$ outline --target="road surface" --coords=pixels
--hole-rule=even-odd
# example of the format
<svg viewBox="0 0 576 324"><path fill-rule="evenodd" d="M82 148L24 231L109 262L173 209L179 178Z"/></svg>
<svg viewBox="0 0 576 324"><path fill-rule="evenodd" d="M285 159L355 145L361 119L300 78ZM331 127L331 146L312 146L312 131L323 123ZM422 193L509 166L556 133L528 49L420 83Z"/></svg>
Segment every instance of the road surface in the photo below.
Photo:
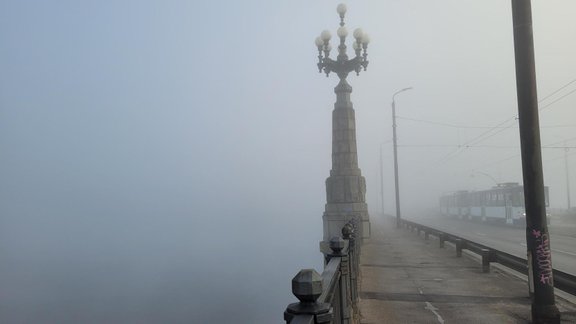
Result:
<svg viewBox="0 0 576 324"><path fill-rule="evenodd" d="M479 243L504 252L526 259L526 237L524 228L501 226L493 224L485 224L471 221L445 217L411 217L406 219L449 233L453 234L474 242ZM550 237L553 267L564 272L576 275L576 224L563 223L552 221L550 228Z"/></svg>

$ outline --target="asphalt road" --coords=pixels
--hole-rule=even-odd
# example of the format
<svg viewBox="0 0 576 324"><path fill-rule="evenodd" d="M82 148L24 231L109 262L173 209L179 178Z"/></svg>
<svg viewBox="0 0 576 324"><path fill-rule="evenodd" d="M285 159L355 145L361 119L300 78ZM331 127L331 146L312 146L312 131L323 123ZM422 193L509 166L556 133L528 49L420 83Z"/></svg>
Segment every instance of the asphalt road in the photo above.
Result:
<svg viewBox="0 0 576 324"><path fill-rule="evenodd" d="M464 238L514 255L526 259L526 242L525 229L487 224L451 218L422 217L420 218L410 217L409 219L414 221ZM564 272L576 275L576 224L561 223L557 221L553 220L549 228L553 267Z"/></svg>

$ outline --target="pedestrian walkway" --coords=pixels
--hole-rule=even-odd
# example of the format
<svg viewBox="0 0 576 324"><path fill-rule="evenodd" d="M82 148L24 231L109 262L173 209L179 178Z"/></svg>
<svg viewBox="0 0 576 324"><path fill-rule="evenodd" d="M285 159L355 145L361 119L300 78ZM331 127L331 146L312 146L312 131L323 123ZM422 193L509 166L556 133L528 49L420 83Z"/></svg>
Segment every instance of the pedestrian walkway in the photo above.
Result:
<svg viewBox="0 0 576 324"><path fill-rule="evenodd" d="M360 311L362 324L383 323L492 323L530 323L530 302L527 283L506 271L492 268L490 273L482 273L481 263L470 257L457 258L455 249L447 243L445 248L439 248L439 242L431 236L427 242L423 234L419 235L406 229L396 229L393 220L380 223L376 220L372 220L372 237L363 243L361 258ZM562 314L562 323L576 323L576 306L563 299L557 298L557 305Z"/></svg>

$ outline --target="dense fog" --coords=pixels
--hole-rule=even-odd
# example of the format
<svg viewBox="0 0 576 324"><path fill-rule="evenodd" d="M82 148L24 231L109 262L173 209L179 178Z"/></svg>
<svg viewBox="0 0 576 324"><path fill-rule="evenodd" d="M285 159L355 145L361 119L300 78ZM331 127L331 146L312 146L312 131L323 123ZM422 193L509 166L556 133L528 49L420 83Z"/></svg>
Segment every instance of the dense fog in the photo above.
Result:
<svg viewBox="0 0 576 324"><path fill-rule="evenodd" d="M324 183L331 166L331 114L337 77L318 74L315 38L326 28L334 35L339 22L334 1L110 1L98 2L6 0L0 4L0 292L0 323L281 323L283 309L294 300L289 281L302 268L321 268L322 215L326 201ZM349 77L356 116L359 163L367 182L367 199L372 217L381 217L380 155L382 151L384 211L393 214L392 122L390 106L392 94L405 87L414 88L396 96L401 199L406 215L421 216L437 209L439 195L449 191L486 189L500 182L522 182L518 129L510 1L389 1L349 2L346 20L349 31L361 26L371 37L368 71ZM576 75L574 71L576 29L575 2L534 0L532 4L545 179L552 207L566 208L566 165L574 165L576 146ZM569 171L569 181L576 183L576 170Z"/></svg>

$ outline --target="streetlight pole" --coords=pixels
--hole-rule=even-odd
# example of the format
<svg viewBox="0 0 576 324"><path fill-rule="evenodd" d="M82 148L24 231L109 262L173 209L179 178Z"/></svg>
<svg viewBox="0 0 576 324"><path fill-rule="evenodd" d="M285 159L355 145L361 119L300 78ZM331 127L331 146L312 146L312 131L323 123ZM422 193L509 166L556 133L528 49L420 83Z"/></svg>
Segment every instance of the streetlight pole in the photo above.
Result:
<svg viewBox="0 0 576 324"><path fill-rule="evenodd" d="M565 165L566 183L567 203L567 207L568 213L571 208L570 191L570 187L568 161L568 152L569 150L567 146L566 148L565 146L565 150L564 159ZM566 146L566 142L565 145Z"/></svg>
<svg viewBox="0 0 576 324"><path fill-rule="evenodd" d="M381 200L381 206L382 216L383 218L385 214L384 207L384 184L383 165L383 151L382 144L384 143L381 143L380 146L380 180Z"/></svg>
<svg viewBox="0 0 576 324"><path fill-rule="evenodd" d="M400 93L412 89L412 87L409 87L402 89L393 94L392 99L393 99L391 104L392 108L393 130L393 143L394 163L395 185L395 191L396 211L396 215L397 223L396 221L397 228L400 228L400 221L401 217L400 206L399 181L398 172L397 147L396 121L395 104L395 96Z"/></svg>

